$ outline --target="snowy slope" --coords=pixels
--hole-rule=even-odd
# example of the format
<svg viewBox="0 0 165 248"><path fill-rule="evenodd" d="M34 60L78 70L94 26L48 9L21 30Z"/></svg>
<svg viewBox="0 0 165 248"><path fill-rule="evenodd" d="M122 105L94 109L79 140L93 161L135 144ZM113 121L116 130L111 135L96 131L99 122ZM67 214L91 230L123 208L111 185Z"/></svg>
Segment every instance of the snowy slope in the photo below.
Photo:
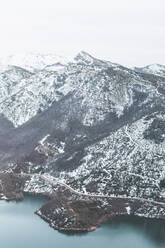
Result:
<svg viewBox="0 0 165 248"><path fill-rule="evenodd" d="M50 107L54 101L58 101L68 94L76 90L78 90L74 97L84 97L83 105L89 104L90 108L84 119L84 124L89 125L93 122L94 116L98 121L103 119L109 107L115 110L119 116L122 113L124 101L126 106L131 104L131 98L125 96L132 94L123 86L122 94L116 91L117 87L115 81L115 77L113 85L110 85L108 76L106 74L106 70L121 70L120 66L109 62L99 60L84 52L82 52L77 55L73 61L65 64L59 63L45 66L43 70L31 73L18 67L10 66L12 69L2 73L0 75L2 81L1 86L2 87L1 92L2 96L0 104L0 112L4 114L16 127L23 124L38 113L43 111ZM109 91L102 92L104 83L108 90ZM99 109L102 113L98 115L96 110ZM105 100L105 104L103 107L101 102ZM128 74L127 69L125 69L124 73ZM91 81L92 81L96 84L92 85ZM111 88L111 94L108 93ZM52 61L53 63L53 57L51 57Z"/></svg>
<svg viewBox="0 0 165 248"><path fill-rule="evenodd" d="M123 115L125 109L131 107L134 97L133 88L141 81L147 81L151 79L146 78L146 79L134 71L113 63L97 59L85 52L80 52L72 61L61 64L60 62L54 63L58 58L54 55L50 56L39 55L33 56L29 55L27 58L27 62L28 66L35 66L35 69L44 67L44 69L31 72L17 66L11 66L4 67L3 71L0 73L1 89L0 94L1 98L0 105L0 113L2 113L13 123L15 127L19 126L25 123L33 117L49 108L53 103L61 100L66 96L74 92L74 99L83 99L82 104L82 108L86 108L86 112L82 113L83 124L88 126L93 125L95 121L99 122L105 119L107 114L109 111L115 114L119 117ZM141 89L144 95L146 91L155 92L160 89L163 89L164 83L158 79L157 81L157 85L149 86L147 88L147 84L142 84ZM53 63L52 66L46 63ZM11 57L14 61L15 57Z"/></svg>

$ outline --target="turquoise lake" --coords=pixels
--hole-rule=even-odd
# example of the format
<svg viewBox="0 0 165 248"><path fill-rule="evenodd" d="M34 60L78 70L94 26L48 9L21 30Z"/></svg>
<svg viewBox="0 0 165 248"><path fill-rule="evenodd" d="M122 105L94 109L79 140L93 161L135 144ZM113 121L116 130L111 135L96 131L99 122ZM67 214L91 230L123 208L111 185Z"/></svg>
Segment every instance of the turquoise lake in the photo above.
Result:
<svg viewBox="0 0 165 248"><path fill-rule="evenodd" d="M126 217L115 218L110 222L97 229L96 231L85 234L79 234L67 235L54 230L45 222L33 213L46 201L42 198L38 198L29 196L26 196L23 202L12 202L0 201L0 248L87 248L108 248L106 247L115 248L165 248L165 222L157 220L147 220L131 217L130 218Z"/></svg>

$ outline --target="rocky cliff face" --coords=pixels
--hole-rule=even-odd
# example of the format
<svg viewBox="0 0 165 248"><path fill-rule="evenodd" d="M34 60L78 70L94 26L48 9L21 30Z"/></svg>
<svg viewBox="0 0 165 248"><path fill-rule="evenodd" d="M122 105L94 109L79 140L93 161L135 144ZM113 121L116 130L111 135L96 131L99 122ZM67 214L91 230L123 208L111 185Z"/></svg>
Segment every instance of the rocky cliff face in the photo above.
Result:
<svg viewBox="0 0 165 248"><path fill-rule="evenodd" d="M54 177L80 192L120 197L135 197L147 199L159 202L164 202L165 189L164 185L165 175L165 96L165 78L162 74L154 75L144 70L132 70L122 66L94 58L85 52L81 52L71 61L59 61L53 57L54 62L49 58L48 63L39 63L39 68L33 63L30 70L26 65L21 67L21 63L15 65L1 66L0 79L1 83L0 122L0 160L2 169L10 167L14 173L42 173L50 177ZM33 180L32 186L29 181L24 191L35 192L35 186L44 189L42 183L38 185L38 181ZM164 216L163 212L157 213L161 210L155 206L150 213L150 217ZM141 204L140 214L146 216L147 211L145 205ZM131 202L126 202L127 206L131 210ZM49 186L44 190L52 193Z"/></svg>

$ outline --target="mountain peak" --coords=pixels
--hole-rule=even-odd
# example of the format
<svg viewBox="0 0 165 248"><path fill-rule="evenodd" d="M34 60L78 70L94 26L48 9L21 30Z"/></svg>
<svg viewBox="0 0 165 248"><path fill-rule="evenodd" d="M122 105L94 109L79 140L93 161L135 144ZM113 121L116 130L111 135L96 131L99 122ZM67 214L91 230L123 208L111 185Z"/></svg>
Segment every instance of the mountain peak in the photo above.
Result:
<svg viewBox="0 0 165 248"><path fill-rule="evenodd" d="M97 59L93 57L88 53L84 51L80 51L74 59L76 62L79 62L87 64L92 64L96 59L97 61Z"/></svg>

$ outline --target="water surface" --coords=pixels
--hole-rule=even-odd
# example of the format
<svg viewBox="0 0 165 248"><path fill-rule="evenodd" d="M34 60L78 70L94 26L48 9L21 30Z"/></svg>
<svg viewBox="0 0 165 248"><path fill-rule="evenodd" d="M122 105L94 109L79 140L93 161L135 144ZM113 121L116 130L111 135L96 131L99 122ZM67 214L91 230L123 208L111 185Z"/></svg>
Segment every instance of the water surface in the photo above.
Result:
<svg viewBox="0 0 165 248"><path fill-rule="evenodd" d="M161 221L146 220L137 218L132 218L125 217L115 218L114 220L93 232L86 234L66 235L54 230L48 226L48 224L42 220L36 215L34 215L34 211L38 209L46 200L43 198L36 198L30 196L26 196L24 201L20 202L12 202L0 201L0 247L3 248L89 248L137 248L165 248L165 223Z"/></svg>

